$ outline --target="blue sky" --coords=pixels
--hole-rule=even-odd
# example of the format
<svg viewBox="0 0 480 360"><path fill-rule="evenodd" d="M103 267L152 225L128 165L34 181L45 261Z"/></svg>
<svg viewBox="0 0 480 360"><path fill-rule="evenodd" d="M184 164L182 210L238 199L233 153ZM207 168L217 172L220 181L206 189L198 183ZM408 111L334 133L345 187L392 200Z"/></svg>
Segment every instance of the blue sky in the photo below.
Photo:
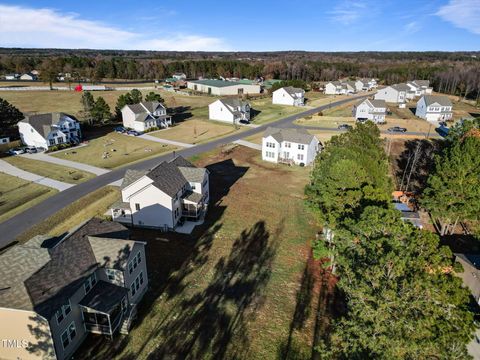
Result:
<svg viewBox="0 0 480 360"><path fill-rule="evenodd" d="M245 51L303 50L314 51L367 51L480 50L480 0L305 0L301 1L273 0L214 1L210 0L180 0L158 1L146 0L126 1L122 0L70 1L23 0L11 1L0 1L0 47L44 47L110 49Z"/></svg>

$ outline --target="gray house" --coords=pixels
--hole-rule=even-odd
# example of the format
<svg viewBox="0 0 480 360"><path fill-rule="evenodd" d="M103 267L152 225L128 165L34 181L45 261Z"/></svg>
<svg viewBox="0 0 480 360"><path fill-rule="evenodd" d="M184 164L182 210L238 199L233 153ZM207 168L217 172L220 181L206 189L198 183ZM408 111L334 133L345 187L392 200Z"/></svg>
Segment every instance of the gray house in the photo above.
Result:
<svg viewBox="0 0 480 360"><path fill-rule="evenodd" d="M93 218L60 239L43 236L37 236L23 244L15 246L0 255L0 317L2 321L0 328L0 338L16 340L11 346L0 347L0 359L67 359L74 353L86 337L89 332L113 337L118 332L126 333L136 313L136 305L142 298L147 288L148 280L145 256L145 243L128 239L128 230L120 224Z"/></svg>

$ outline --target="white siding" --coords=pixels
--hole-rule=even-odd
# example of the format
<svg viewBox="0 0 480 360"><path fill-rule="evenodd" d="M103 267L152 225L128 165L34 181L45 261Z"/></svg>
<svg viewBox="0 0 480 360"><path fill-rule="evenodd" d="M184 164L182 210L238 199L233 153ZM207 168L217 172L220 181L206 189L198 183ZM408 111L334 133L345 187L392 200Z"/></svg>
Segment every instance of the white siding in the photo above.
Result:
<svg viewBox="0 0 480 360"><path fill-rule="evenodd" d="M219 87L207 85L191 82L187 82L187 87L190 89L201 92L213 95L221 96L226 95L251 94L256 94L260 93L260 85L237 84L233 84L228 86Z"/></svg>
<svg viewBox="0 0 480 360"><path fill-rule="evenodd" d="M234 116L233 114L220 100L216 100L216 101L210 104L209 105L209 119L227 122L233 124L234 120Z"/></svg>
<svg viewBox="0 0 480 360"><path fill-rule="evenodd" d="M39 147L44 148L48 148L47 140L34 129L30 124L23 122L19 122L18 124L20 136L22 141L25 145Z"/></svg>
<svg viewBox="0 0 480 360"><path fill-rule="evenodd" d="M179 205L172 202L172 198L151 184L150 186L132 195L129 199L130 207L132 211L133 220L133 224L149 227L156 227L161 228L165 227L172 228L174 227L173 212ZM140 210L136 210L136 204L139 204Z"/></svg>

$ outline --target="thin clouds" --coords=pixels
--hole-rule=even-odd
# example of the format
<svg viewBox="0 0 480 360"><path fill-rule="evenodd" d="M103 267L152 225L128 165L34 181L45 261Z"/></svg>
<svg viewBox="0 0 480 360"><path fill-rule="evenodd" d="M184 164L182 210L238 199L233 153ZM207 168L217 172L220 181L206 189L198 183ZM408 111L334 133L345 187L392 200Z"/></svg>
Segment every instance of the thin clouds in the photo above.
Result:
<svg viewBox="0 0 480 360"><path fill-rule="evenodd" d="M476 34L480 34L480 0L449 0L448 4L441 7L436 14L446 21L447 21L459 28L465 29Z"/></svg>
<svg viewBox="0 0 480 360"><path fill-rule="evenodd" d="M330 19L336 22L339 22L345 25L349 25L355 22L360 19L365 15L368 10L366 5L364 2L347 0L335 6L334 10L330 11Z"/></svg>
<svg viewBox="0 0 480 360"><path fill-rule="evenodd" d="M121 49L168 50L213 51L228 50L227 46L222 39L194 34L166 34L160 38L153 38L145 34L125 30L95 21L81 19L77 14L63 13L50 9L37 9L18 6L0 5L0 46L9 47L63 48Z"/></svg>

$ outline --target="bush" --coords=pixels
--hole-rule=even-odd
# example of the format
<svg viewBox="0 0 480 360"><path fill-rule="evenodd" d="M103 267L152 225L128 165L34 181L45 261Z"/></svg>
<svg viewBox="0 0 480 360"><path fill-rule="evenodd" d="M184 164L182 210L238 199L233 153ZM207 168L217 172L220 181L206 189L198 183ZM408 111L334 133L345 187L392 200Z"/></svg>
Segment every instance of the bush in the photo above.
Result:
<svg viewBox="0 0 480 360"><path fill-rule="evenodd" d="M461 263L457 262L455 262L453 266L453 271L454 269L455 273L463 273L464 271L463 265Z"/></svg>
<svg viewBox="0 0 480 360"><path fill-rule="evenodd" d="M160 130L160 128L158 127L152 127L150 128L145 130L144 133L148 133L154 131Z"/></svg>
<svg viewBox="0 0 480 360"><path fill-rule="evenodd" d="M312 119L312 116L305 116L304 119L308 120Z"/></svg>
<svg viewBox="0 0 480 360"><path fill-rule="evenodd" d="M54 146L48 147L50 148L46 151L49 152L53 152L59 150L58 146L54 145L56 146Z"/></svg>
<svg viewBox="0 0 480 360"><path fill-rule="evenodd" d="M323 116L323 112L321 111L317 113L317 116Z"/></svg>

